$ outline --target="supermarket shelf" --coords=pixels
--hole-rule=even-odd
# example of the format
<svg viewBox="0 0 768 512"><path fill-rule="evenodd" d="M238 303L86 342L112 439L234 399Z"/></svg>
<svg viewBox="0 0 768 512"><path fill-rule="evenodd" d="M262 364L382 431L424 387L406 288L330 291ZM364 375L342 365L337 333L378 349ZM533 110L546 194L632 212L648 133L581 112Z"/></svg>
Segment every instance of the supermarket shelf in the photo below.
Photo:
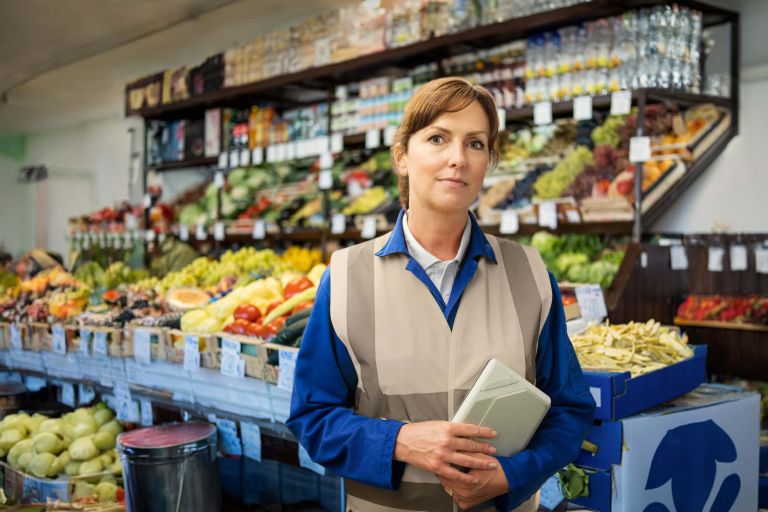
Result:
<svg viewBox="0 0 768 512"><path fill-rule="evenodd" d="M768 332L768 325L741 323L718 321L699 321L687 320L679 317L675 317L674 320L675 325L686 327L699 327L721 329L725 329L745 331L762 332Z"/></svg>
<svg viewBox="0 0 768 512"><path fill-rule="evenodd" d="M193 159L177 161L158 164L147 165L148 170L162 171L175 170L196 167L205 167L217 164L218 158L216 157L201 157Z"/></svg>

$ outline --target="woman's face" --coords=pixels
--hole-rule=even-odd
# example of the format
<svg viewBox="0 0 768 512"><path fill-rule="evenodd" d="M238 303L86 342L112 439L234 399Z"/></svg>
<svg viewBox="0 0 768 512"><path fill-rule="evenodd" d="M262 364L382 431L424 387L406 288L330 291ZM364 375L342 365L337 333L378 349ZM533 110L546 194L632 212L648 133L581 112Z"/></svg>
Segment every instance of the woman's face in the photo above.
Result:
<svg viewBox="0 0 768 512"><path fill-rule="evenodd" d="M432 123L410 137L407 149L400 147L396 149L397 173L409 178L409 207L413 209L447 213L466 211L478 195L489 163L489 120L479 103L475 101L461 111L445 113L434 119Z"/></svg>

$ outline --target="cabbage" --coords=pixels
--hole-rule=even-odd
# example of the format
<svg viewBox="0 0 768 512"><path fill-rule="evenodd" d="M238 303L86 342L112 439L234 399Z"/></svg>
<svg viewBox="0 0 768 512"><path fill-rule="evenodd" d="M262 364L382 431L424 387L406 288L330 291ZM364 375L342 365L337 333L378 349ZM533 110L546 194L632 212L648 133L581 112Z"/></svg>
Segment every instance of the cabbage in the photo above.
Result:
<svg viewBox="0 0 768 512"><path fill-rule="evenodd" d="M531 245L541 253L551 253L557 250L557 247L559 243L559 239L557 236L545 231L539 231L534 234L531 239Z"/></svg>
<svg viewBox="0 0 768 512"><path fill-rule="evenodd" d="M100 427L109 421L114 417L114 413L110 409L104 408L99 410L94 414L94 418L98 427Z"/></svg>
<svg viewBox="0 0 768 512"><path fill-rule="evenodd" d="M99 428L99 432L107 432L112 434L116 438L118 434L122 433L124 429L122 425L115 418Z"/></svg>
<svg viewBox="0 0 768 512"><path fill-rule="evenodd" d="M56 475L51 475L51 469L57 457L51 453L39 453L32 458L25 471L37 477L42 478Z"/></svg>
<svg viewBox="0 0 768 512"><path fill-rule="evenodd" d="M115 442L116 436L112 432L106 431L100 431L93 435L93 441L96 447L100 450L109 450L115 447Z"/></svg>
<svg viewBox="0 0 768 512"><path fill-rule="evenodd" d="M0 449L7 451L11 449L15 444L23 440L26 436L26 432L23 426L20 425L16 428L12 428L8 430L4 430L0 436Z"/></svg>
<svg viewBox="0 0 768 512"><path fill-rule="evenodd" d="M66 475L70 476L74 476L79 475L81 463L80 461L70 461L65 467L65 471Z"/></svg>
<svg viewBox="0 0 768 512"><path fill-rule="evenodd" d="M95 488L96 494L97 492L99 502L105 503L110 502L115 502L116 500L117 487L115 483L111 482L100 482Z"/></svg>
<svg viewBox="0 0 768 512"><path fill-rule="evenodd" d="M97 456L99 452L90 436L77 439L69 446L69 453L72 460L83 461L91 459Z"/></svg>
<svg viewBox="0 0 768 512"><path fill-rule="evenodd" d="M56 434L49 432L42 432L33 437L33 445L35 452L39 454L44 453L49 453L57 455L64 449L64 446L61 438Z"/></svg>

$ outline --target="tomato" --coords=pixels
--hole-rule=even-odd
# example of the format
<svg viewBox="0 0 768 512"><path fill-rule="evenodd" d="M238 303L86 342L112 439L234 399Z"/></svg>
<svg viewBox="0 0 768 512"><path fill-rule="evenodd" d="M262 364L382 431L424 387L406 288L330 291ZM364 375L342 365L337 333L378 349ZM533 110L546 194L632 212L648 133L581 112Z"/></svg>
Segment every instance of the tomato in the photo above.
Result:
<svg viewBox="0 0 768 512"><path fill-rule="evenodd" d="M269 325L271 328L275 329L275 332L279 331L285 324L287 316L281 316L272 321Z"/></svg>
<svg viewBox="0 0 768 512"><path fill-rule="evenodd" d="M262 316L260 310L255 306L251 304L242 304L235 309L234 313L234 317L236 320L240 319L249 321L250 322L256 322L260 321Z"/></svg>
<svg viewBox="0 0 768 512"><path fill-rule="evenodd" d="M296 306L291 310L291 314L294 314L306 309L310 309L314 306L314 301L308 301L299 304Z"/></svg>
<svg viewBox="0 0 768 512"><path fill-rule="evenodd" d="M283 295L286 300L299 293L307 289L314 287L314 283L306 277L301 277L293 280L288 283L285 288Z"/></svg>
<svg viewBox="0 0 768 512"><path fill-rule="evenodd" d="M116 493L116 501L119 502L124 502L125 500L125 492L123 488L122 487L118 487Z"/></svg>
<svg viewBox="0 0 768 512"><path fill-rule="evenodd" d="M257 337L263 339L267 339L271 337L274 333L271 328L267 327L260 323L256 322L249 324L245 333L249 336Z"/></svg>

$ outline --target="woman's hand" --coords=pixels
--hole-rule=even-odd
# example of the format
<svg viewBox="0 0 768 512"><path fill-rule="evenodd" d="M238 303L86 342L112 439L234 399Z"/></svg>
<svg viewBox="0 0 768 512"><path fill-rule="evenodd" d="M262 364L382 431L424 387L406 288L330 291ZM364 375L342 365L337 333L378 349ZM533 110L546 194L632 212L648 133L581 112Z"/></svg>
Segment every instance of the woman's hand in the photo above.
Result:
<svg viewBox="0 0 768 512"><path fill-rule="evenodd" d="M481 482L477 475L463 473L452 465L479 470L491 470L499 468L497 461L489 456L496 452L495 448L487 443L476 441L469 438L496 438L496 432L489 428L470 424L454 423L446 421L427 421L407 424L400 428L396 441L394 459L433 473L442 479L463 483L467 486L476 485Z"/></svg>
<svg viewBox="0 0 768 512"><path fill-rule="evenodd" d="M509 492L509 485L505 473L498 464L495 469L472 469L468 474L477 479L477 483L469 486L462 480L455 479L451 477L439 477L444 489L461 509L469 509L496 497ZM488 455L477 454L477 457L489 463L496 460Z"/></svg>

